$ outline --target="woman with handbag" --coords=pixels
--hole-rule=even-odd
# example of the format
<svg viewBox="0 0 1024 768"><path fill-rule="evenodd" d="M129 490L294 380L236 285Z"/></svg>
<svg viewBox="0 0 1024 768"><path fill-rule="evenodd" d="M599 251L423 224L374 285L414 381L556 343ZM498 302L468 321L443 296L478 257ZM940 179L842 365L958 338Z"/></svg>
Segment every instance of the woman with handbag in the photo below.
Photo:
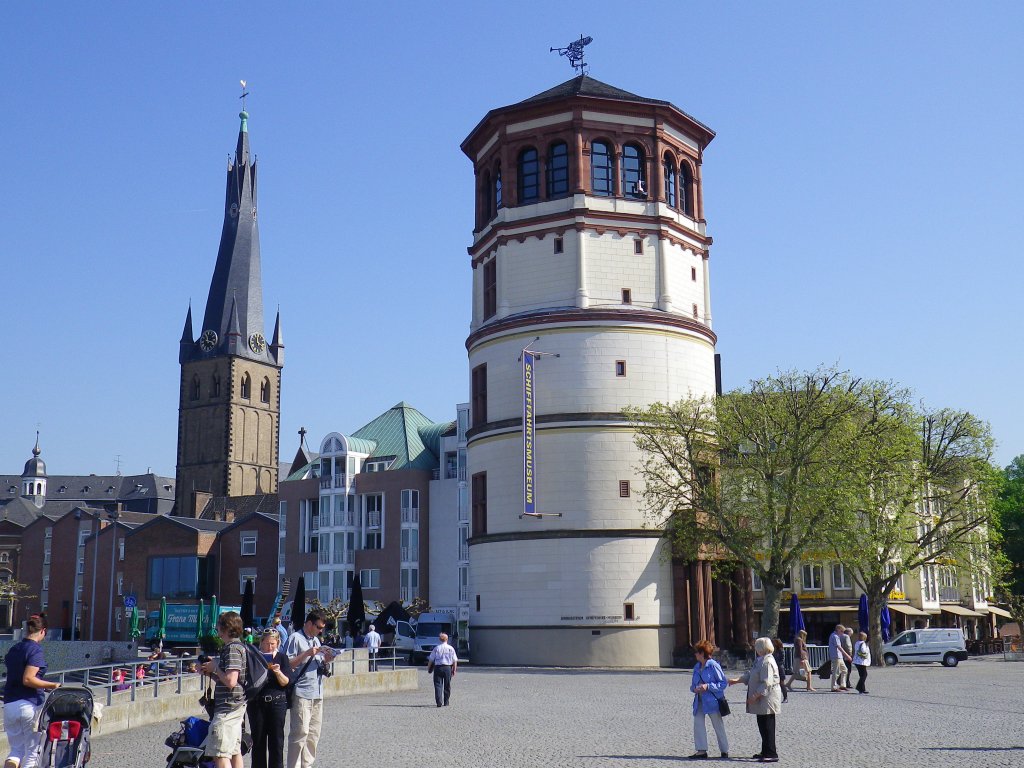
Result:
<svg viewBox="0 0 1024 768"><path fill-rule="evenodd" d="M252 768L284 768L284 726L288 708L289 664L288 657L280 651L280 633L272 627L263 631L260 642L260 650L265 657L270 674L263 688L246 706L253 743L252 752Z"/></svg>
<svg viewBox="0 0 1024 768"><path fill-rule="evenodd" d="M723 715L729 714L728 703L725 699L725 692L728 685L727 679L719 663L712 658L714 646L706 640L701 640L693 646L697 662L693 671L690 690L695 694L692 708L695 752L688 759L708 759L708 738L706 724L706 717L710 719L715 732L719 749L723 758L728 758L729 746L723 719Z"/></svg>
<svg viewBox="0 0 1024 768"><path fill-rule="evenodd" d="M780 674L773 655L774 649L772 641L767 637L756 638L754 647L756 659L750 670L739 677L727 680L729 685L744 683L748 684L746 707L747 713L756 715L757 723L761 738L761 751L752 757L762 763L778 762L775 734L775 716L781 709Z"/></svg>

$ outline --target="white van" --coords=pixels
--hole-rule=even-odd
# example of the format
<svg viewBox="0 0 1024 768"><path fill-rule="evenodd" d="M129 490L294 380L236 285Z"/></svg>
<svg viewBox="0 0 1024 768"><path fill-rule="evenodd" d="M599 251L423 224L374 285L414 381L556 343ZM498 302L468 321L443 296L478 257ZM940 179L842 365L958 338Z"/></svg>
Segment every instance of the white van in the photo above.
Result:
<svg viewBox="0 0 1024 768"><path fill-rule="evenodd" d="M955 667L959 662L968 659L963 631L956 628L910 629L901 633L890 642L883 645L883 659L886 665L894 665L901 662L906 663L940 662L948 667Z"/></svg>
<svg viewBox="0 0 1024 768"><path fill-rule="evenodd" d="M455 616L448 613L433 612L420 614L417 621L414 646L409 655L409 663L414 664L426 660L430 653L439 641L439 634L443 632L447 634L452 645L455 646L457 638L455 631Z"/></svg>
<svg viewBox="0 0 1024 768"><path fill-rule="evenodd" d="M395 655L410 655L414 649L415 641L415 629L410 623L400 620L395 623L394 641Z"/></svg>

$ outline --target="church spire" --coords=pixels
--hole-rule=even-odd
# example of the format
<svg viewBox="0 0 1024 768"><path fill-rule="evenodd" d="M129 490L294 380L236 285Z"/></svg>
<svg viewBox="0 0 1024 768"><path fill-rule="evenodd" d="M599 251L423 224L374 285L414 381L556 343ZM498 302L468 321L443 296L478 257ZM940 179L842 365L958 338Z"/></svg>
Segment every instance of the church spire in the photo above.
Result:
<svg viewBox="0 0 1024 768"><path fill-rule="evenodd" d="M190 356L194 358L231 354L269 363L275 363L265 343L259 238L257 219L257 179L256 162L250 153L248 124L249 114L243 109L239 114L240 123L235 153L227 172L224 218L217 260L207 301L200 342L192 345Z"/></svg>
<svg viewBox="0 0 1024 768"><path fill-rule="evenodd" d="M190 301L188 309L182 334L180 341L179 364L188 359L195 342L193 334L191 303Z"/></svg>
<svg viewBox="0 0 1024 768"><path fill-rule="evenodd" d="M283 366L284 362L284 346L281 328L280 311L278 310L275 321L275 324L270 349L272 355L279 366Z"/></svg>

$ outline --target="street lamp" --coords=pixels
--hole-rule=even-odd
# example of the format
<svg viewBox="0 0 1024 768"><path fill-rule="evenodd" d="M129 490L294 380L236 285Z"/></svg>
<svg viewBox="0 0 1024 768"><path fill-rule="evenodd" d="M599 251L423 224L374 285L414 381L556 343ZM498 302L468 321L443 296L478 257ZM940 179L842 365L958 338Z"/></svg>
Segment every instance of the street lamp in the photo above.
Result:
<svg viewBox="0 0 1024 768"><path fill-rule="evenodd" d="M115 561L117 538L117 533L116 529L119 512L116 509L108 511L108 515L111 521L112 534L111 547L110 594L108 605L108 615L107 638L108 641L112 640L112 630L114 587Z"/></svg>

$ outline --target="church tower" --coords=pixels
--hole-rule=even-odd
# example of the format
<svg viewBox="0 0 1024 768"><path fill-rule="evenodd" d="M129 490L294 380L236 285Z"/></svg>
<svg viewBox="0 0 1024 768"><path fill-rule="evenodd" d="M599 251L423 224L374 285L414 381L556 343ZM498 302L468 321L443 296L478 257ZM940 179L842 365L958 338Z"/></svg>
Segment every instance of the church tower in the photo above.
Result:
<svg viewBox="0 0 1024 768"><path fill-rule="evenodd" d="M176 514L190 516L195 513L195 492L234 496L277 492L278 476L280 386L284 355L279 312L270 343L265 339L257 213L257 166L250 154L247 112L242 111L235 155L228 165L224 221L217 260L198 338L194 338L191 305L188 310L179 348L179 362L181 367L176 487Z"/></svg>
<svg viewBox="0 0 1024 768"><path fill-rule="evenodd" d="M509 664L651 666L672 664L673 654L696 640L694 627L730 642L734 630L723 621L737 596L713 582L707 564L675 563L665 555L660 529L645 518L633 430L623 408L716 394L716 372L709 275L710 238L706 231L701 174L703 154L715 133L668 101L637 96L584 74L521 102L489 111L461 145L475 172L476 224L469 253L473 276L472 315L467 345L471 378L471 427L466 436L471 495L470 622L475 662ZM546 355L527 368L526 347Z"/></svg>

